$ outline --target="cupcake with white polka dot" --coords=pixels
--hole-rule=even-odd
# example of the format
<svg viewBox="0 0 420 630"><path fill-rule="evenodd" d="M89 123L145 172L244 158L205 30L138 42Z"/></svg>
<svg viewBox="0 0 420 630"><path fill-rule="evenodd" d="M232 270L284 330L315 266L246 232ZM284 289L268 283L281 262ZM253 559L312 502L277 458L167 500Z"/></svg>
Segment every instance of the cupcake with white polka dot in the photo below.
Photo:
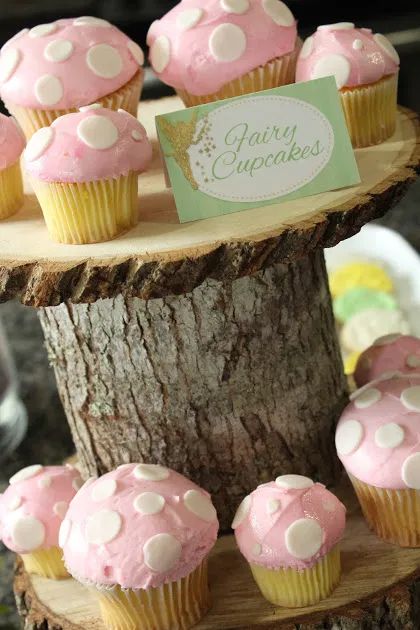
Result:
<svg viewBox="0 0 420 630"><path fill-rule="evenodd" d="M124 110L115 111L103 108L99 103L80 108L79 112L68 114L55 120L51 126L40 129L31 137L24 153L24 164L44 215L48 230L52 239L61 243L80 244L107 241L134 226L138 220L138 175L146 169L152 157L152 148L144 128L136 118Z"/></svg>
<svg viewBox="0 0 420 630"><path fill-rule="evenodd" d="M61 550L58 544L60 526L66 514L69 504L83 483L79 472L71 466L51 466L31 465L17 472L9 481L10 485L0 497L0 509L1 521L0 536L5 546L20 555L23 561L26 571L53 579L60 579L69 577L63 563Z"/></svg>
<svg viewBox="0 0 420 630"><path fill-rule="evenodd" d="M371 529L380 537L389 542L408 547L420 547L420 445L419 435L420 419L420 374L390 376L386 374L355 392L339 421L336 432L336 449L354 487L366 519Z"/></svg>
<svg viewBox="0 0 420 630"><path fill-rule="evenodd" d="M207 575L207 557L217 538L218 522L216 511L207 492L183 476L163 466L148 464L125 464L95 480L86 483L71 503L60 531L60 545L63 549L66 566L75 579L91 587L98 598L104 624L108 628L132 628L138 630L163 630L186 629L196 624L209 608L209 595Z"/></svg>
<svg viewBox="0 0 420 630"><path fill-rule="evenodd" d="M287 474L278 477L274 482L262 484L242 501L237 511L232 524L239 549L249 563L254 578L264 597L275 605L289 607L308 606L328 597L339 583L341 571L340 554L340 542L344 534L346 508L323 484L315 483L308 477L292 474Z"/></svg>
<svg viewBox="0 0 420 630"><path fill-rule="evenodd" d="M394 133L396 123L397 101L397 87L399 67L399 55L389 40L380 33L373 34L370 28L356 28L352 22L342 22L319 26L316 32L305 40L299 56L296 69L296 81L306 81L328 76L334 76L340 95L350 136L354 147L364 147L381 143Z"/></svg>
<svg viewBox="0 0 420 630"><path fill-rule="evenodd" d="M357 362L354 374L354 378L357 386L361 387L383 375L389 375L395 372L410 374L420 373L420 339L414 336L395 333L378 338L370 347L361 354Z"/></svg>
<svg viewBox="0 0 420 630"><path fill-rule="evenodd" d="M28 139L38 129L49 125L58 117L94 102L100 102L103 106L116 110L121 107L136 116L143 80L144 53L139 46L117 28L105 20L95 17L86 16L77 18L62 19L22 30L6 43L0 51L0 95L9 111L16 117Z"/></svg>
<svg viewBox="0 0 420 630"><path fill-rule="evenodd" d="M23 185L20 164L20 158L25 146L26 142L22 132L13 117L6 116L0 113L0 220L7 219L17 212L23 204L24 198Z"/></svg>
<svg viewBox="0 0 420 630"><path fill-rule="evenodd" d="M153 22L148 33L147 42L150 47L150 62L157 76L165 83L173 87L187 106L191 106L276 87L294 82L296 61L301 42L297 36L296 20L288 7L281 0L182 0L161 19Z"/></svg>

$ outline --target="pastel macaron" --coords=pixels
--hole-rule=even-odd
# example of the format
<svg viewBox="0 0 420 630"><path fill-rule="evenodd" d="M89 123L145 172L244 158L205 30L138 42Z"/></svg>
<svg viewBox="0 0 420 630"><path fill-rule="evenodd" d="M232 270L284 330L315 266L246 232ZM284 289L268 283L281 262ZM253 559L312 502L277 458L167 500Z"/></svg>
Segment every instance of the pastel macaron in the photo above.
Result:
<svg viewBox="0 0 420 630"><path fill-rule="evenodd" d="M60 531L60 542L68 570L76 579L91 586L97 594L106 626L130 627L142 629L156 628L153 620L161 619L160 630L176 627L189 627L198 621L210 605L207 580L207 557L217 538L218 526L217 514L208 493L181 475L163 466L147 464L125 464L95 480L88 481L71 503ZM178 604L171 606L175 598Z"/></svg>
<svg viewBox="0 0 420 630"><path fill-rule="evenodd" d="M59 116L99 100L103 106L115 109L122 108L136 115L143 78L144 55L140 47L117 28L105 20L96 17L84 16L77 18L67 18L25 29L18 33L2 47L0 57L0 95L9 111L16 116L28 138L38 129L49 125Z"/></svg>
<svg viewBox="0 0 420 630"><path fill-rule="evenodd" d="M358 359L354 375L356 386L361 387L383 375L395 372L410 374L420 372L420 339L414 336L397 334L392 334L378 338L373 345L363 352Z"/></svg>
<svg viewBox="0 0 420 630"><path fill-rule="evenodd" d="M79 471L71 466L51 466L31 465L19 471L9 480L10 484L0 498L0 515L1 523L0 534L4 545L21 556L27 571L47 577L58 579L69 576L62 563L62 555L58 545L60 527L65 516L70 502L83 483Z"/></svg>
<svg viewBox="0 0 420 630"><path fill-rule="evenodd" d="M23 187L20 165L20 158L25 146L26 142L21 130L13 117L10 117L0 114L0 220L5 219L13 215L22 205L24 200Z"/></svg>
<svg viewBox="0 0 420 630"><path fill-rule="evenodd" d="M238 509L232 524L239 549L249 564L254 577L264 597L276 605L295 607L310 605L328 596L337 585L340 577L340 559L339 544L344 534L346 509L343 504L321 484L313 482L310 478L299 475L287 474L278 477L275 481L260 485L244 499ZM322 581L318 580L321 573L324 577Z"/></svg>

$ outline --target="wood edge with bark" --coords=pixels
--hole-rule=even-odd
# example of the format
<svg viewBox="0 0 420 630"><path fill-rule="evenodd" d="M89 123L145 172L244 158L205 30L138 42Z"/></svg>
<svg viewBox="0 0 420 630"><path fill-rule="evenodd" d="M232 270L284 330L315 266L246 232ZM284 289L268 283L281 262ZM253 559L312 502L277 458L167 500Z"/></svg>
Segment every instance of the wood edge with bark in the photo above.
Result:
<svg viewBox="0 0 420 630"><path fill-rule="evenodd" d="M420 125L418 115L408 109L401 108L414 124L417 140L410 158L405 164L367 193L333 209L327 209L309 220L304 219L278 234L268 234L257 240L243 240L218 243L212 250L183 251L180 258L169 257L146 261L139 257L132 257L100 263L90 260L59 265L37 262L22 264L0 261L0 302L19 297L23 304L37 307L52 306L68 300L74 303L89 303L121 294L125 297L136 297L147 299L183 294L190 292L207 278L230 280L252 274L275 263L295 261L317 248L332 247L344 239L356 234L365 223L382 216L400 200L420 172Z"/></svg>

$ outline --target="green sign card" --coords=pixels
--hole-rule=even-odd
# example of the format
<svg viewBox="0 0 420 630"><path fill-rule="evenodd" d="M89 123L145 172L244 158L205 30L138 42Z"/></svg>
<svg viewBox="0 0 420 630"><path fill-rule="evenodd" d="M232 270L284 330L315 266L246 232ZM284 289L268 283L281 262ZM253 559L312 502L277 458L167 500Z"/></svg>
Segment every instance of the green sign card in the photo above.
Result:
<svg viewBox="0 0 420 630"><path fill-rule="evenodd" d="M155 117L158 135L174 195L180 221L185 222L263 206L357 184L360 179L334 78L327 77L177 111Z"/></svg>

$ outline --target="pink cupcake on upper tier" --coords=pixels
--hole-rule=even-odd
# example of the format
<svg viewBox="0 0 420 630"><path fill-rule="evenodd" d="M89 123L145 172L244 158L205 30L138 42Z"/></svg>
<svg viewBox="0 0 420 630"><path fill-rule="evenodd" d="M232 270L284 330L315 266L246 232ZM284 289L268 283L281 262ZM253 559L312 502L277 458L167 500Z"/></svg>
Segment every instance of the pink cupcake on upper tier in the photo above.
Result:
<svg viewBox="0 0 420 630"><path fill-rule="evenodd" d="M144 56L140 47L117 28L103 19L85 16L79 18L63 19L47 24L42 24L30 29L23 29L3 46L0 57L0 95L9 111L16 117L28 138L38 129L49 125L58 117L94 102L100 102L102 106L117 110L121 107L136 116L143 79L143 69Z"/></svg>
<svg viewBox="0 0 420 630"><path fill-rule="evenodd" d="M396 123L399 58L398 54L387 38L380 34L373 34L370 28L355 28L353 23L344 22L317 27L317 31L305 41L299 56L296 69L296 82L334 75L339 90L349 132L354 147L365 147L382 142L394 133Z"/></svg>
<svg viewBox="0 0 420 630"><path fill-rule="evenodd" d="M396 372L410 374L420 372L420 339L409 335L391 334L384 337L381 337L371 346L361 354L358 360L354 374L354 378L357 386L361 387L383 375L391 374Z"/></svg>
<svg viewBox="0 0 420 630"><path fill-rule="evenodd" d="M191 106L276 87L293 82L299 43L294 16L285 4L279 0L182 0L160 20L153 22L149 31L147 41L150 47L150 61L158 77L165 83L175 88L187 107Z"/></svg>
<svg viewBox="0 0 420 630"><path fill-rule="evenodd" d="M115 111L103 108L98 103L81 108L80 112L68 114L55 120L51 126L38 130L29 141L24 154L25 165L44 215L51 237L58 242L76 244L99 242L109 240L136 224L138 219L137 204L138 174L145 170L152 157L152 148L144 128L138 120L124 110Z"/></svg>
<svg viewBox="0 0 420 630"><path fill-rule="evenodd" d="M28 572L55 579L69 577L62 560L62 553L58 546L59 530L70 502L83 483L79 472L71 466L50 466L32 465L21 470L10 479L9 486L0 498L0 516L1 522L0 535L5 546L20 555Z"/></svg>
<svg viewBox="0 0 420 630"><path fill-rule="evenodd" d="M60 544L63 548L65 563L70 573L78 580L91 586L98 596L104 623L107 628L121 628L140 630L167 630L186 629L198 622L209 607L209 595L207 579L207 557L217 538L218 526L217 514L208 493L178 473L158 465L125 464L95 480L86 483L72 502L60 529Z"/></svg>
<svg viewBox="0 0 420 630"><path fill-rule="evenodd" d="M340 580L340 557L339 544L345 529L345 507L335 496L322 485L304 476L290 474L278 477L276 481L260 485L240 504L232 524L239 549L249 563L254 577L264 597L269 601L280 606L299 607L313 604L329 596Z"/></svg>
<svg viewBox="0 0 420 630"><path fill-rule="evenodd" d="M381 377L352 394L352 401L345 409L338 423L336 434L336 444L337 452L351 480L368 523L378 536L389 542L410 547L420 547L420 442L419 438L420 416L420 374Z"/></svg>
<svg viewBox="0 0 420 630"><path fill-rule="evenodd" d="M0 220L5 219L13 215L22 205L24 200L23 187L20 165L20 157L25 146L25 141L22 132L13 118L0 114Z"/></svg>

